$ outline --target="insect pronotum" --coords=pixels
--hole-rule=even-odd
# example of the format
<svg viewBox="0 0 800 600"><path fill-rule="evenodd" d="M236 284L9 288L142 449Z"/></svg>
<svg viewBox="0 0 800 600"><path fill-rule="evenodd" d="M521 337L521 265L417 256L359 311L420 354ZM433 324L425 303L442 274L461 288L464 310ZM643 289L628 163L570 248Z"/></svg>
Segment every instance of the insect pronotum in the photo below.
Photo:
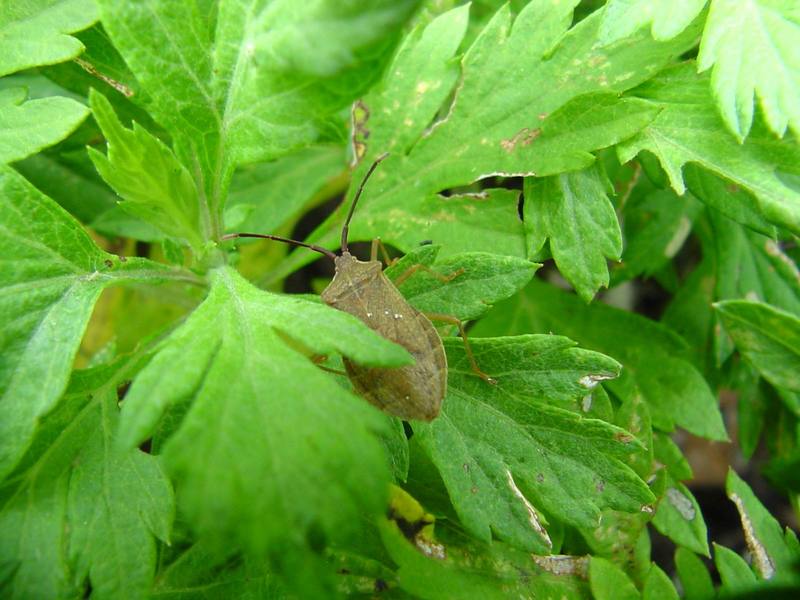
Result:
<svg viewBox="0 0 800 600"><path fill-rule="evenodd" d="M323 254L335 262L335 276L320 296L326 304L353 315L384 337L406 348L415 360L414 364L394 369L365 367L343 358L347 374L357 392L375 406L402 419L431 421L439 414L447 385L447 358L441 340L429 317L459 326L473 370L488 383L495 381L480 370L475 363L461 321L447 315L425 315L410 305L383 272L383 266L376 256L380 240L373 240L370 261L362 261L350 254L348 246L348 231L357 203L370 176L387 154L383 154L373 162L359 186L342 229L340 255L323 247L269 234L237 233L224 235L223 240L245 237L262 238L304 247ZM422 266L415 265L396 279L398 284ZM447 277L441 276L445 281L459 275L459 271Z"/></svg>

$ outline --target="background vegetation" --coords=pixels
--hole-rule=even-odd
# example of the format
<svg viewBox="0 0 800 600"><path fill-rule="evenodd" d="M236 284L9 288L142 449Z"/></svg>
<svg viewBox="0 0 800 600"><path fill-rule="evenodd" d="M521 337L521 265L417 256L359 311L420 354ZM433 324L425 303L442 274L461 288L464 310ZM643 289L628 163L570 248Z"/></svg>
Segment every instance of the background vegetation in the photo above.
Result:
<svg viewBox="0 0 800 600"><path fill-rule="evenodd" d="M533 0L525 2L218 0L27 0L0 5L0 589L5 598L325 598L337 595L396 598L699 598L791 594L799 586L797 524L800 460L800 250L800 5L792 0ZM289 235L334 248L352 191L374 157L390 152L371 180L351 227L351 241L380 237L404 258L386 273L394 278L411 263L463 274L446 284L423 271L399 286L412 305L472 322L470 334L480 367L499 381L495 387L474 376L452 327L441 329L449 362L449 390L440 416L432 422L399 422L354 395L347 380L317 366L341 367L341 358L387 368L406 364L407 354L351 317L318 302L332 266L312 252L267 242L221 241L227 231Z"/></svg>

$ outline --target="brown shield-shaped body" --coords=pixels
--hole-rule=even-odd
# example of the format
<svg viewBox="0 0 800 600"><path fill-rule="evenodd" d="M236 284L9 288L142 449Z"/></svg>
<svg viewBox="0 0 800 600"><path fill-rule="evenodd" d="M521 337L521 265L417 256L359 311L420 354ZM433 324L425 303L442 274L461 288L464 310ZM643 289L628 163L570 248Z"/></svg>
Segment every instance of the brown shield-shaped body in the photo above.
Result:
<svg viewBox="0 0 800 600"><path fill-rule="evenodd" d="M336 257L336 274L321 296L326 304L355 316L384 337L405 347L415 360L415 364L393 369L362 367L344 358L346 370L356 391L371 403L384 411L401 418L430 421L438 415L447 386L447 362L441 339L429 319L411 306L383 273L381 263L377 261L360 261L345 251L341 256Z"/></svg>

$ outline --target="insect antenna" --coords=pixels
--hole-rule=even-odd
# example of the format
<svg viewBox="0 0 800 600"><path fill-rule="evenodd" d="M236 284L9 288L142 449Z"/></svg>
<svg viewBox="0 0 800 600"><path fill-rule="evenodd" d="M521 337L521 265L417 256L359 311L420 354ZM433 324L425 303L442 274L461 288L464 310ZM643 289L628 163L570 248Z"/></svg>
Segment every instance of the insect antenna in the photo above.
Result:
<svg viewBox="0 0 800 600"><path fill-rule="evenodd" d="M232 233L221 236L222 241L238 238L256 238L265 239L282 242L292 245L304 247L322 254L335 261L336 257L335 253L325 248L313 244L309 244L302 242L279 236L266 234L246 233Z"/></svg>
<svg viewBox="0 0 800 600"><path fill-rule="evenodd" d="M351 220L358 201L362 193L366 183L380 162L382 162L390 154L386 152L376 158L366 173L361 182L355 196L348 213L346 220L342 229L341 246L341 253L348 252L347 237L348 239L349 224Z"/></svg>

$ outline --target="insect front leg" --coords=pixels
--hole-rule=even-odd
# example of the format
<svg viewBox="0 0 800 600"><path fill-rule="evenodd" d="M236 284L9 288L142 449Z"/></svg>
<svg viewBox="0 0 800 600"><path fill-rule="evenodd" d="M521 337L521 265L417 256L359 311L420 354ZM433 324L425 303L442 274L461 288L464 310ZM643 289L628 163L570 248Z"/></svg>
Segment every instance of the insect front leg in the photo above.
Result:
<svg viewBox="0 0 800 600"><path fill-rule="evenodd" d="M472 371L486 382L495 385L497 381L480 369L476 361L463 324L459 319L453 316L439 313L422 313L431 320L436 320L454 325L458 327Z"/></svg>
<svg viewBox="0 0 800 600"><path fill-rule="evenodd" d="M448 283L465 272L464 268L460 268L447 275L444 275L439 273L428 266L418 263L410 267L396 278L393 282L395 286L399 286L406 280L417 272L420 271L425 271L437 279L444 283Z"/></svg>
<svg viewBox="0 0 800 600"><path fill-rule="evenodd" d="M398 258L391 259L385 246L382 242L380 238L374 238L371 244L370 261L376 261L377 259L379 248L382 255L384 262L387 266L391 266L399 260Z"/></svg>

